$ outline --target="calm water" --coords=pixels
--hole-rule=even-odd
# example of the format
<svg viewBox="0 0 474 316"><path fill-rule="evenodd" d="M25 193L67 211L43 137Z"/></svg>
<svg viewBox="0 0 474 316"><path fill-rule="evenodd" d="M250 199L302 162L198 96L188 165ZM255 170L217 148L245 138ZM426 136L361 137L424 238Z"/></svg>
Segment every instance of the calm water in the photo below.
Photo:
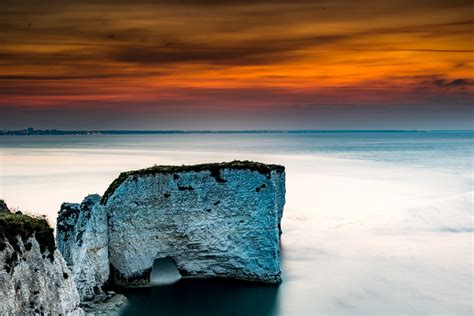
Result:
<svg viewBox="0 0 474 316"><path fill-rule="evenodd" d="M120 171L145 167L155 164L176 164L245 159L282 164L287 167L287 202L283 218L282 255L283 282L278 288L245 283L214 281L194 281L160 282L151 288L128 290L129 303L121 314L128 315L337 315L418 315L422 314L472 315L473 253L473 226L472 201L474 132L335 133L310 134L203 134L164 135L87 136L0 137L0 195L10 206L33 212L46 214L53 225L60 204L64 201L80 201L87 193L102 193ZM158 267L153 272L160 280L167 279L166 271L174 267Z"/></svg>

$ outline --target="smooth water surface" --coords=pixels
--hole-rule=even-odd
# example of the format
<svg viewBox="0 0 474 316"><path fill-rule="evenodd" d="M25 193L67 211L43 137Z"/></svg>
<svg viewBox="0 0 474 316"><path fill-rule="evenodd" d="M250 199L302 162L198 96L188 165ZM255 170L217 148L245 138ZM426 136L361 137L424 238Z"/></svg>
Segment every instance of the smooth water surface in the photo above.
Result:
<svg viewBox="0 0 474 316"><path fill-rule="evenodd" d="M128 290L129 302L122 313L126 315L409 315L472 315L473 253L473 225L472 202L474 133L469 131L451 132L343 132L284 134L231 134L40 136L0 137L0 197L5 199L10 207L46 214L53 225L62 201L79 202L88 193L103 193L111 181L122 171L146 167L155 164L184 164L245 159L285 165L287 174L287 201L283 217L282 258L283 282L278 288L246 283L207 280L197 281L158 282L153 288Z"/></svg>

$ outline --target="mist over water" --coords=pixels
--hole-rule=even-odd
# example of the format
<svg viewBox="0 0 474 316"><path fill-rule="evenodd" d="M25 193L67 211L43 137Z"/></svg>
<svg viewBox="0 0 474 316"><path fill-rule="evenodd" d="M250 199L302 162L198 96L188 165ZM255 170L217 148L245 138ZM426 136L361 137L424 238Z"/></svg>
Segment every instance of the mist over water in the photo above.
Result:
<svg viewBox="0 0 474 316"><path fill-rule="evenodd" d="M282 262L283 282L278 288L237 282L179 280L175 282L159 282L152 288L126 291L130 299L124 314L195 315L381 315L417 315L421 314L472 315L473 253L473 226L472 201L474 132L336 133L314 134L221 134L11 137L0 137L0 196L12 207L47 215L53 226L60 204L65 201L80 202L85 195L93 193L102 194L119 172L159 164L185 164L242 159L285 165L287 176L287 197L282 226Z"/></svg>

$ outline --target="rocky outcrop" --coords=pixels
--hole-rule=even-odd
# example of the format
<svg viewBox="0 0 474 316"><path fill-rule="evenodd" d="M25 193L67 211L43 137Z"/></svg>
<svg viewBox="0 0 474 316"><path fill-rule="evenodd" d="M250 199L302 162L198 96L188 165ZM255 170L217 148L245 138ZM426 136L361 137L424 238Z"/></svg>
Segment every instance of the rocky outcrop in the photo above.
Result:
<svg viewBox="0 0 474 316"><path fill-rule="evenodd" d="M259 163L236 163L183 167L157 167L127 174L113 192L103 197L109 218L109 258L112 269L114 281L122 285L137 285L149 283L149 275L155 259L171 257L181 275L200 278L217 277L258 281L271 283L280 281L279 242L278 227L283 205L279 191L284 191L282 186L283 168L278 166L268 166Z"/></svg>
<svg viewBox="0 0 474 316"><path fill-rule="evenodd" d="M53 231L43 218L34 218L21 214L1 213L0 218L0 315L33 315L37 314L52 315L82 315L83 311L79 306L79 296L70 271L60 253L55 249Z"/></svg>
<svg viewBox="0 0 474 316"><path fill-rule="evenodd" d="M77 204L63 204L58 220L57 240L58 246L73 271L82 297L87 297L91 292L82 290L101 286L106 272L102 259L111 267L110 281L123 286L147 285L154 260L170 256L182 276L198 278L228 278L271 283L280 283L280 246L279 231L285 199L285 178L284 167L244 161L235 161L230 163L208 164L189 166L156 166L146 169L122 173L109 187L102 198L99 206L97 195L87 208ZM81 288L86 281L76 276L89 275L94 282ZM97 248L103 255L91 255ZM108 247L108 259L105 254ZM88 260L76 259L84 257Z"/></svg>
<svg viewBox="0 0 474 316"><path fill-rule="evenodd" d="M10 213L10 211L8 207L7 206L7 205L4 200L0 200L0 213Z"/></svg>
<svg viewBox="0 0 474 316"><path fill-rule="evenodd" d="M57 222L57 232L56 239L59 251L61 252L72 272L82 301L91 300L96 296L102 294L101 287L108 280L109 276L108 241L108 233L107 218L104 207L100 203L100 195L89 195L83 200L81 204L69 203L63 203L59 212Z"/></svg>

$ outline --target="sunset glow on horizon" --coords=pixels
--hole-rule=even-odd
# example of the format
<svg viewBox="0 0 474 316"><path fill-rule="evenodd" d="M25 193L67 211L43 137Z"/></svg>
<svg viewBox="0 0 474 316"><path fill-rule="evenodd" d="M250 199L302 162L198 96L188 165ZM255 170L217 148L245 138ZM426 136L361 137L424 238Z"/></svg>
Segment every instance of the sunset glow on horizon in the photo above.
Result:
<svg viewBox="0 0 474 316"><path fill-rule="evenodd" d="M0 4L0 114L7 119L1 128L18 128L33 125L40 128L140 128L144 129L307 128L415 128L468 128L471 120L474 83L472 2L464 1L394 1L386 5L375 1L352 2L347 0L333 1L138 1L133 3L102 0L97 2L50 1L40 4L33 1L5 1Z"/></svg>

